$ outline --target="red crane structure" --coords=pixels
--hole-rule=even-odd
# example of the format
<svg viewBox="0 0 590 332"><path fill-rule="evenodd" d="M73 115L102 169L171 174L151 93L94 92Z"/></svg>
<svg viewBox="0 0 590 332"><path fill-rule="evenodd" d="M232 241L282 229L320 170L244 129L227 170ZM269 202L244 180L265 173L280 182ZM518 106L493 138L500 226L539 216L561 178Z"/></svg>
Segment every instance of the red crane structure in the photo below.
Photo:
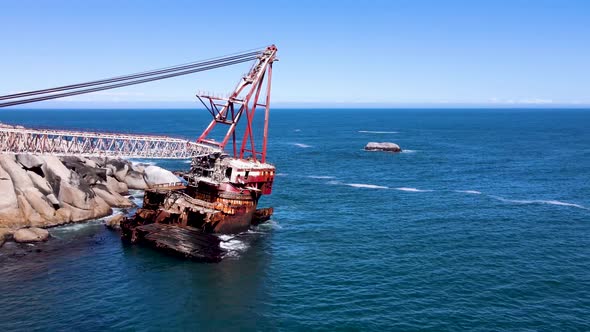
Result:
<svg viewBox="0 0 590 332"><path fill-rule="evenodd" d="M89 93L160 80L186 75L255 60L254 64L227 99L208 95L196 95L214 118L201 135L194 141L162 136L90 132L63 130L31 129L18 126L0 125L0 153L23 154L48 154L60 156L71 155L89 157L113 157L171 159L186 159L205 154L224 151L231 137L233 147L232 151L235 158L245 158L248 151L253 159L265 162L268 132L271 87L272 65L276 59L277 48L273 44L263 49L244 52L217 58L128 75L47 89L24 92L0 96L0 108ZM258 107L265 107L265 115L261 148L256 147L254 133L254 115ZM211 132L217 124L229 126L223 140L218 142L210 137ZM236 143L236 127L243 116L247 120L240 149ZM259 102L266 77L266 92L264 105Z"/></svg>

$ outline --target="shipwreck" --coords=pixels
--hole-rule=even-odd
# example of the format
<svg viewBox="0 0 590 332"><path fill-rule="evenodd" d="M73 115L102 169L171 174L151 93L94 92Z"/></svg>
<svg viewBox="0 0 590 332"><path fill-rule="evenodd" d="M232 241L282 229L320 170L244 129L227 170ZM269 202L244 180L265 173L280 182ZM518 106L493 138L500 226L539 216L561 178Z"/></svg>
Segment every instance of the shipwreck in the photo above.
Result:
<svg viewBox="0 0 590 332"><path fill-rule="evenodd" d="M226 97L207 94L196 94L197 98L212 116L212 120L199 137L194 140L159 136L72 131L68 130L28 129L22 127L0 128L0 152L12 154L44 154L60 156L70 155L83 157L191 159L190 170L178 172L179 181L150 187L144 191L143 204L134 214L120 221L122 240L132 244L143 244L184 257L201 261L216 262L225 257L217 234L235 234L247 230L253 225L269 220L273 212L272 208L257 208L260 198L271 193L275 174L275 167L266 161L270 104L272 66L276 59L277 47L272 45L266 48L203 61L101 80L53 88L0 96L0 107L10 106L99 91L175 77L249 61L254 62L247 74L242 77L233 92ZM254 121L258 109L263 111L264 121Z"/></svg>

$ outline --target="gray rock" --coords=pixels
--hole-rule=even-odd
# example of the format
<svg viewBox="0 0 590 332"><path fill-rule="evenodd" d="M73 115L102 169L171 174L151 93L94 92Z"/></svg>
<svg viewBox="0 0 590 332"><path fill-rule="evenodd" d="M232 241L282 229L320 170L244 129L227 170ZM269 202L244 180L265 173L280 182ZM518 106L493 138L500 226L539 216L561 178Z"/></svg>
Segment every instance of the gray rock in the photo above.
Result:
<svg viewBox="0 0 590 332"><path fill-rule="evenodd" d="M149 166L145 168L145 173L144 177L146 182L150 187L157 184L163 184L179 182L178 177L171 172L162 168L155 166Z"/></svg>
<svg viewBox="0 0 590 332"><path fill-rule="evenodd" d="M49 231L40 228L32 227L30 228L23 228L15 231L13 235L15 242L22 243L38 242L45 241L49 238Z"/></svg>
<svg viewBox="0 0 590 332"><path fill-rule="evenodd" d="M16 159L23 167L27 169L31 169L40 167L45 163L43 159L40 157L35 155L25 154L18 154L20 155L16 155Z"/></svg>
<svg viewBox="0 0 590 332"><path fill-rule="evenodd" d="M382 143L374 142L370 142L365 146L365 150L372 151L376 151L397 152L401 152L402 150L397 144L389 142L380 142Z"/></svg>

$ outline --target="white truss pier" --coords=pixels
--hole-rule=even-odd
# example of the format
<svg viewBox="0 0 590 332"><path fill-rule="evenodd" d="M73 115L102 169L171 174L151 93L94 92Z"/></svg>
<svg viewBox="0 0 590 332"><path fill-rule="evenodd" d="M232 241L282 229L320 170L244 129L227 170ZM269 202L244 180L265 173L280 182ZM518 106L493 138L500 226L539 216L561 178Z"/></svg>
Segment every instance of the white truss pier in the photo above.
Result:
<svg viewBox="0 0 590 332"><path fill-rule="evenodd" d="M220 149L203 144L177 138L162 136L120 134L59 130L31 129L19 127L0 125L0 153L19 154L44 154L60 156L111 157L157 159L188 159L198 155L220 152Z"/></svg>

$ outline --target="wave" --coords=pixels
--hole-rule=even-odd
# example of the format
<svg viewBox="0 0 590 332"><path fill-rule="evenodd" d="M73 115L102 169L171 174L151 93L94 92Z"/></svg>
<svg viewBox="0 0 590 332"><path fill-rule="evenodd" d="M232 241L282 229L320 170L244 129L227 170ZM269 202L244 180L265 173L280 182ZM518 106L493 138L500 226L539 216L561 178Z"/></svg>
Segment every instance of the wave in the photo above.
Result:
<svg viewBox="0 0 590 332"><path fill-rule="evenodd" d="M306 144L300 143L291 143L294 145L301 148L309 148L313 146L311 146Z"/></svg>
<svg viewBox="0 0 590 332"><path fill-rule="evenodd" d="M380 134L395 134L399 132L395 131L376 131L360 130L359 133L363 133Z"/></svg>
<svg viewBox="0 0 590 332"><path fill-rule="evenodd" d="M302 130L300 129L294 129L294 132L299 132Z"/></svg>
<svg viewBox="0 0 590 332"><path fill-rule="evenodd" d="M455 192L462 193L472 194L476 194L478 195L483 194L479 191L473 190L455 190Z"/></svg>
<svg viewBox="0 0 590 332"><path fill-rule="evenodd" d="M345 185L357 188L361 188L376 189L389 189L388 187L384 186L375 185L369 184L365 184L349 183L345 183Z"/></svg>
<svg viewBox="0 0 590 332"><path fill-rule="evenodd" d="M336 177L332 176L318 176L311 175L307 176L308 178L317 179L333 179Z"/></svg>
<svg viewBox="0 0 590 332"><path fill-rule="evenodd" d="M416 153L416 150L412 150L402 149L401 153Z"/></svg>
<svg viewBox="0 0 590 332"><path fill-rule="evenodd" d="M393 188L393 189L401 191L412 192L430 192L433 190L428 190L420 189L409 187L399 187L397 188Z"/></svg>
<svg viewBox="0 0 590 332"><path fill-rule="evenodd" d="M288 175L288 173L276 173L275 176L279 177L283 177Z"/></svg>
<svg viewBox="0 0 590 332"><path fill-rule="evenodd" d="M328 181L327 184L332 185L338 185L342 184L341 182L336 180L331 180L333 181Z"/></svg>
<svg viewBox="0 0 590 332"><path fill-rule="evenodd" d="M509 199L498 196L489 196L500 201L505 202L519 204L544 204L562 206L580 208L578 209L590 210L590 208L578 204L554 200L521 200Z"/></svg>
<svg viewBox="0 0 590 332"><path fill-rule="evenodd" d="M240 255L240 254L248 249L248 244L243 241L239 240L236 236L224 235L217 235L221 241L219 245L222 249L226 251L225 257L236 257Z"/></svg>

